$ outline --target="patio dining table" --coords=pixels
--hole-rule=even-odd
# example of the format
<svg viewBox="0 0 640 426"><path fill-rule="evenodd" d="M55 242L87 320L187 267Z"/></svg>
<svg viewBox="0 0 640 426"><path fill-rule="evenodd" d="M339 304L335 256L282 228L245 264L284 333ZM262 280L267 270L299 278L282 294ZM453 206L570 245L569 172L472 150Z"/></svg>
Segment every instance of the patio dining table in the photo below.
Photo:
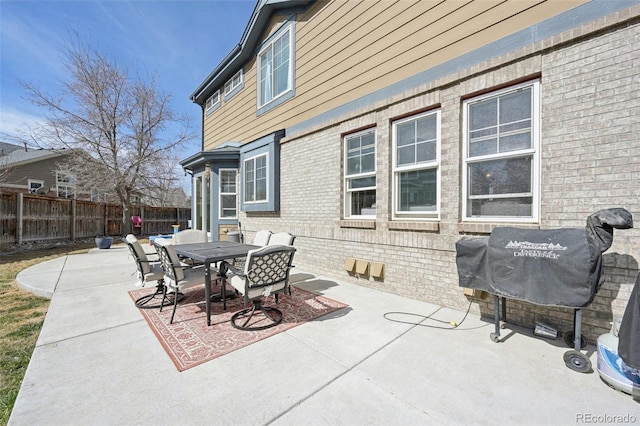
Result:
<svg viewBox="0 0 640 426"><path fill-rule="evenodd" d="M207 326L211 326L211 272L210 265L225 260L246 257L249 251L260 247L258 246L229 241L216 241L214 242L198 243L174 245L175 250L178 255L190 258L196 261L204 264L205 278L205 288L206 306ZM223 307L226 311L226 276L221 276L221 291Z"/></svg>

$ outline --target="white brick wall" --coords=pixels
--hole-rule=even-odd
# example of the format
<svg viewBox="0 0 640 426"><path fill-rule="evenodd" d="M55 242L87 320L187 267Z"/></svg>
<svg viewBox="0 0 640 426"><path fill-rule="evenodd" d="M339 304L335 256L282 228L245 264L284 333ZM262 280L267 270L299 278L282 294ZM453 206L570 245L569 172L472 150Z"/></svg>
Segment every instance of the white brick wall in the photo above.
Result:
<svg viewBox="0 0 640 426"><path fill-rule="evenodd" d="M640 212L640 28L639 24L621 25L587 37L572 39L604 24L599 22L520 50L440 80L441 87L425 81L425 91L394 101L385 107L344 118L342 122L286 140L281 150L281 212L275 215L250 214L240 218L250 240L257 229L286 230L295 234L297 251L295 262L299 269L463 310L467 308L469 301L459 288L455 258L455 242L460 239L461 145L461 104L464 96L513 82L527 76L541 76L541 203L540 228L584 227L588 215L602 208L623 206L636 215ZM421 223L408 230L389 229L391 206L391 118L437 104L441 104L442 118L441 188L441 219L436 230ZM372 124L377 127L377 216L375 229L341 228L343 187L342 174L342 134ZM640 233L635 230L615 231L614 245L605 256L605 284L592 304L583 313L583 333L592 340L607 330L612 317L621 317L637 274L640 255ZM542 307L508 300L508 320L530 327L537 320L544 320L565 331L572 328L572 309ZM384 263L385 271L383 280L353 276L343 270L346 257ZM473 299L472 312L493 316L492 296L483 301ZM492 224L479 224L475 228L490 231Z"/></svg>

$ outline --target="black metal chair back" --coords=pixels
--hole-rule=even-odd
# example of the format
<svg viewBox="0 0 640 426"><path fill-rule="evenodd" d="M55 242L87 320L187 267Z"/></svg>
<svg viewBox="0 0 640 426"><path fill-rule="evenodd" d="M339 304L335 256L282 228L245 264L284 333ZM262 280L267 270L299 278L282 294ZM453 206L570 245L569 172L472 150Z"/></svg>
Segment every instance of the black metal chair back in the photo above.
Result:
<svg viewBox="0 0 640 426"><path fill-rule="evenodd" d="M245 266L245 275L249 288L269 286L287 280L295 252L295 248L290 246L269 246L250 252L247 258L247 262Z"/></svg>

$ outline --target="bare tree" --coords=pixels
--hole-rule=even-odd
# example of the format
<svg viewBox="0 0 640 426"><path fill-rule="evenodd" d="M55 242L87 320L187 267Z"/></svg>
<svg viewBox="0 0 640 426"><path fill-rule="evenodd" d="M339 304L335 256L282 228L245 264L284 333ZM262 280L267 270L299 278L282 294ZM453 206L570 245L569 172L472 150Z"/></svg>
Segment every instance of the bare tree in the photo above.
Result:
<svg viewBox="0 0 640 426"><path fill-rule="evenodd" d="M13 144L4 143L0 142L0 186L4 183L9 181L10 178L15 169L11 162L9 158L9 154L15 150L17 143ZM0 141L6 141L8 140L15 141L15 137L4 133L5 132L0 132Z"/></svg>
<svg viewBox="0 0 640 426"><path fill-rule="evenodd" d="M181 187L181 180L177 173L179 168L178 163L178 157L164 153L158 161L161 165L160 170L164 169L176 171L176 173L166 173L158 175L144 175L140 181L140 187L144 189L144 196L145 204L158 207L185 207L189 205L187 197L184 191Z"/></svg>
<svg viewBox="0 0 640 426"><path fill-rule="evenodd" d="M123 208L123 228L127 233L131 229L129 217L132 196L146 193L152 187L162 187L167 178L175 175L175 167L167 167L167 159L173 158L175 149L193 138L190 133L188 118L175 114L170 105L170 96L159 91L153 78L146 80L137 75L133 78L126 69L82 41L77 37L68 44L65 53L65 63L68 75L62 86L61 92L56 97L43 92L38 86L31 83L22 83L33 103L46 109L49 115L44 125L30 128L28 137L36 144L49 143L54 148L72 148L78 155L71 156L66 168L74 177L77 185L86 190L98 189L115 194Z"/></svg>
<svg viewBox="0 0 640 426"><path fill-rule="evenodd" d="M9 164L7 160L7 155L3 153L0 152L0 185L6 181L8 181L9 177L12 173L13 169Z"/></svg>

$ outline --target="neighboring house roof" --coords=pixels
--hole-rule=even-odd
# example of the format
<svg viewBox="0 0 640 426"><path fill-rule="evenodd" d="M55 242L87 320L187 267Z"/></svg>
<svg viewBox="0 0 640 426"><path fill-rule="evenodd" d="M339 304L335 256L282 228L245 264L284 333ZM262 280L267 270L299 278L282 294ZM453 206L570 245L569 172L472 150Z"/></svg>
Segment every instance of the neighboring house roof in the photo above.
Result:
<svg viewBox="0 0 640 426"><path fill-rule="evenodd" d="M0 142L0 157L8 154L12 152L13 151L20 149L24 149L22 146L3 142Z"/></svg>
<svg viewBox="0 0 640 426"><path fill-rule="evenodd" d="M14 167L28 164L52 158L61 157L67 154L66 152L42 149L26 149L21 146L4 143L1 143L0 149L5 149L4 152L9 154L4 155L0 167Z"/></svg>
<svg viewBox="0 0 640 426"><path fill-rule="evenodd" d="M197 88L190 97L193 102L203 105L208 97L211 95L240 69L244 63L248 61L252 56L262 39L262 34L269 24L271 16L277 11L282 10L290 10L293 12L297 10L302 10L316 0L259 0L250 19L239 44L235 46L232 50Z"/></svg>

